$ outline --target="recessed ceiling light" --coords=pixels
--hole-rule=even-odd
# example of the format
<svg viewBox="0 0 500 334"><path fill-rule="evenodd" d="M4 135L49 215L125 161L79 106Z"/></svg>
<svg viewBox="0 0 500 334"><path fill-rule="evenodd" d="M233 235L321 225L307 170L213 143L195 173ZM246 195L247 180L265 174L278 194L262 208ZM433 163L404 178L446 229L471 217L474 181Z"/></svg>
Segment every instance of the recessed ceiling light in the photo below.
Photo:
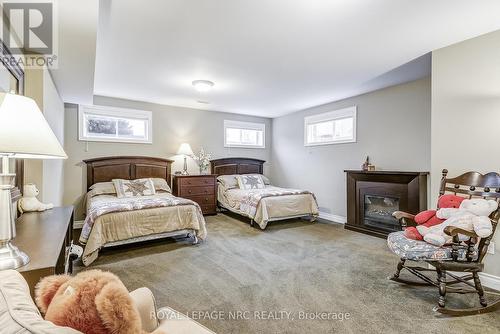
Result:
<svg viewBox="0 0 500 334"><path fill-rule="evenodd" d="M198 103L203 104L210 104L210 102L202 100L197 100Z"/></svg>
<svg viewBox="0 0 500 334"><path fill-rule="evenodd" d="M207 80L196 80L192 82L192 84L197 91L202 92L206 92L212 89L214 85L215 84L211 81Z"/></svg>

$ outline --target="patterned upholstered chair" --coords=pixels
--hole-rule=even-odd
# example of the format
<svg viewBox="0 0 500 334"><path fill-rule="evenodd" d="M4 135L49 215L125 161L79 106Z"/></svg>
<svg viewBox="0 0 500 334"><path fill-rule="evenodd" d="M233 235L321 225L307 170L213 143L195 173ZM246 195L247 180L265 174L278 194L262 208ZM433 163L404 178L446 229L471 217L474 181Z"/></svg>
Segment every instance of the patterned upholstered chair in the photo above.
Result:
<svg viewBox="0 0 500 334"><path fill-rule="evenodd" d="M487 238L480 238L473 232L465 231L455 227L447 227L444 232L453 237L453 244L440 247L436 247L425 242L408 239L404 236L404 229L409 226L415 226L414 215L398 211L392 215L401 223L403 231L391 233L387 240L390 250L400 257L396 272L390 279L397 282L413 285L427 285L436 286L439 291L438 306L433 309L441 313L451 315L465 315L485 313L500 308L500 299L488 305L479 275L484 266L483 261L496 228L500 215L500 208L493 212L490 216L493 227L493 234ZM447 178L447 169L442 171L442 177L439 194L451 193L469 198L480 198L500 200L500 175L494 172L483 175L477 172L469 172L454 178ZM447 293L453 293L466 294L471 293L478 294L480 306L466 309L453 309L445 307L445 298ZM420 281L407 280L400 277L400 273L404 269L418 277ZM408 261L423 261L431 266L408 265ZM461 243L458 238L459 234L467 236L468 240ZM436 279L431 278L428 273L436 273Z"/></svg>

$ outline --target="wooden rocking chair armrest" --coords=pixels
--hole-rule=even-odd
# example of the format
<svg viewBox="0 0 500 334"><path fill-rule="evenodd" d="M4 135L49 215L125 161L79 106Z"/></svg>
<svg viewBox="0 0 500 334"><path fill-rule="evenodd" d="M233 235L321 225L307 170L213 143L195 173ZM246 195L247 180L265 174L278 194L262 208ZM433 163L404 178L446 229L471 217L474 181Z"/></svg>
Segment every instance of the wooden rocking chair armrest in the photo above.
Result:
<svg viewBox="0 0 500 334"><path fill-rule="evenodd" d="M404 218L412 220L414 220L415 216L415 215L401 211L396 211L391 215L394 217L398 220L400 220Z"/></svg>
<svg viewBox="0 0 500 334"><path fill-rule="evenodd" d="M408 213L400 211L395 211L392 215L393 215L393 217L397 219L401 226L404 231L407 227L413 226L417 226L416 222L414 220L415 215Z"/></svg>
<svg viewBox="0 0 500 334"><path fill-rule="evenodd" d="M450 236L458 236L458 234L465 235L471 238L479 238L479 237L475 232L466 230L453 226L446 226L444 230L445 233Z"/></svg>

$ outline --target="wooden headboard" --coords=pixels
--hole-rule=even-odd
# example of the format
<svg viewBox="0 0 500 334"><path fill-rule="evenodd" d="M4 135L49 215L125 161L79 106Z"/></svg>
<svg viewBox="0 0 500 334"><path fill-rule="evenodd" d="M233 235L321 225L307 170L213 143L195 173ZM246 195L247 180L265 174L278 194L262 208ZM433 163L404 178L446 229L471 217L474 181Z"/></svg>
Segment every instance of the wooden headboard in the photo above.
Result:
<svg viewBox="0 0 500 334"><path fill-rule="evenodd" d="M263 174L263 165L265 161L257 159L249 158L223 158L219 159L211 160L211 173L218 175L247 174L256 173Z"/></svg>
<svg viewBox="0 0 500 334"><path fill-rule="evenodd" d="M113 179L135 179L152 177L165 179L170 186L171 184L171 168L172 160L153 157L131 156L118 156L114 157L104 157L84 160L87 166L87 190L94 184L100 182L107 182Z"/></svg>

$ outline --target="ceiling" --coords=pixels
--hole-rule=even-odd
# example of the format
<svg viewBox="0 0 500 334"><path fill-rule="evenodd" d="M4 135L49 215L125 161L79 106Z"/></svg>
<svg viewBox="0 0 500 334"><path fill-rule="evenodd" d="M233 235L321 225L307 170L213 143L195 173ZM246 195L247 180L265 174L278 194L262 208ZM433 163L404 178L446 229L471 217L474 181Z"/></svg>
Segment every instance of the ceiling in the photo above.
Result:
<svg viewBox="0 0 500 334"><path fill-rule="evenodd" d="M60 42L60 64L67 64L52 72L65 102L81 103L93 94L170 105L273 117L429 75L431 51L469 38L500 29L500 1L496 0L377 0L221 0L215 1L193 0L100 0L99 17L96 23L97 2L87 0L78 4L89 8L87 20L68 30L64 25L75 26L71 13L62 24L65 31ZM216 84L209 93L197 93L190 83L197 79L211 80ZM70 63L83 69L94 68L81 79ZM72 33L77 33L80 38L88 37L82 47L80 39L75 39ZM67 54L72 59L64 62Z"/></svg>

